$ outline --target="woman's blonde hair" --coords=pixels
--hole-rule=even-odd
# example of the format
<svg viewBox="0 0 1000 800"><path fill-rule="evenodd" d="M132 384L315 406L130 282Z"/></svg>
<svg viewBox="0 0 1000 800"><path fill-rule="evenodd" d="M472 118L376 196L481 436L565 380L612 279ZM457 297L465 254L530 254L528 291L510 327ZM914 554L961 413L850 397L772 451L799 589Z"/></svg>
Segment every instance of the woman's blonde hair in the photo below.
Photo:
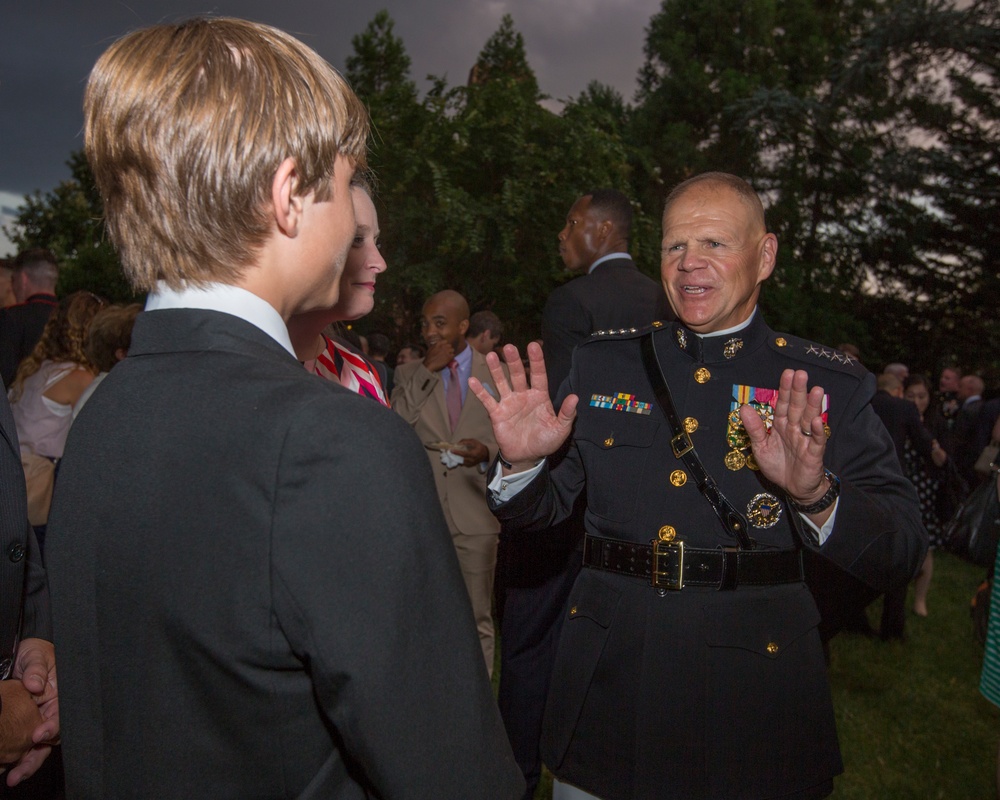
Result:
<svg viewBox="0 0 1000 800"><path fill-rule="evenodd" d="M87 83L84 106L86 152L103 200L108 229L132 286L139 290L152 291L160 279L173 288L210 282L236 283L271 230L266 208L276 170L287 157L295 160L301 196L314 192L318 201L329 199L335 159L339 154L363 168L369 119L366 110L342 77L326 62L297 39L272 27L233 18L196 18L178 24L160 25L133 32L114 43L98 60Z"/></svg>
<svg viewBox="0 0 1000 800"><path fill-rule="evenodd" d="M105 306L105 301L90 292L78 291L61 300L46 324L40 339L32 351L20 364L10 388L10 399L13 403L21 397L25 380L36 373L44 361L71 362L91 371L96 371L85 353L85 346L91 321L100 309Z"/></svg>

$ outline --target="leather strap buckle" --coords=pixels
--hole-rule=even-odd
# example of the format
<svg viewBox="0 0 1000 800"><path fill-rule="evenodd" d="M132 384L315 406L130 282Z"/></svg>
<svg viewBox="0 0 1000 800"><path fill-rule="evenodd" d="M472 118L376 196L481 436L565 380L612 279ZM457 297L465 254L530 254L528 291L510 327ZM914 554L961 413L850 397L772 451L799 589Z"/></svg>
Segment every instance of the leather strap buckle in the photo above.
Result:
<svg viewBox="0 0 1000 800"><path fill-rule="evenodd" d="M671 447L675 458L680 459L695 448L689 434L685 430L671 438Z"/></svg>
<svg viewBox="0 0 1000 800"><path fill-rule="evenodd" d="M683 588L684 552L684 543L680 541L671 541L653 540L653 544L651 585L655 588L660 589L679 590Z"/></svg>

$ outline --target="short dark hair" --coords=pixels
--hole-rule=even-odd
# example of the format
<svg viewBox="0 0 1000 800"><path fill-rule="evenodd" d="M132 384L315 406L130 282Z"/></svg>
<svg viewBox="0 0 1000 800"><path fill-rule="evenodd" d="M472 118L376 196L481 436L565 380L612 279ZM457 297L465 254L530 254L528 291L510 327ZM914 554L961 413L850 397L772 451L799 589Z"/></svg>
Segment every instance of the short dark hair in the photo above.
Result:
<svg viewBox="0 0 1000 800"><path fill-rule="evenodd" d="M590 196L590 209L594 210L611 221L624 238L629 238L633 219L633 209L629 198L618 190L606 188L588 191L583 196Z"/></svg>
<svg viewBox="0 0 1000 800"><path fill-rule="evenodd" d="M923 386L928 389L928 393L932 392L932 388L929 379L925 376L921 374L910 374L903 382L904 391L913 386Z"/></svg>
<svg viewBox="0 0 1000 800"><path fill-rule="evenodd" d="M465 338L474 338L485 331L489 331L491 336L499 338L503 336L503 326L501 320L494 312L487 310L482 310L471 315L469 327Z"/></svg>
<svg viewBox="0 0 1000 800"><path fill-rule="evenodd" d="M21 272L27 273L29 279L35 284L54 288L58 277L58 262L54 254L47 248L31 248L19 252L11 264L14 273Z"/></svg>
<svg viewBox="0 0 1000 800"><path fill-rule="evenodd" d="M376 332L368 335L368 344L369 356L374 357L386 357L389 352L391 343L388 337L384 334Z"/></svg>

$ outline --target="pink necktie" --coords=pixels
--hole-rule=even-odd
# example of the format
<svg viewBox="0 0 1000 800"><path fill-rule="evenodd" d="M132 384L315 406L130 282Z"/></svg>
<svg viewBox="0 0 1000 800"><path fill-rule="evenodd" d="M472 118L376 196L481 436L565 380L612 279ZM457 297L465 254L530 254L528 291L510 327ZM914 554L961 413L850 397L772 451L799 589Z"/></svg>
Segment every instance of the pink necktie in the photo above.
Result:
<svg viewBox="0 0 1000 800"><path fill-rule="evenodd" d="M453 359L448 366L450 373L450 380L446 395L446 405L449 417L450 425L453 431L457 426L461 411L462 405L461 388L459 384L458 361Z"/></svg>

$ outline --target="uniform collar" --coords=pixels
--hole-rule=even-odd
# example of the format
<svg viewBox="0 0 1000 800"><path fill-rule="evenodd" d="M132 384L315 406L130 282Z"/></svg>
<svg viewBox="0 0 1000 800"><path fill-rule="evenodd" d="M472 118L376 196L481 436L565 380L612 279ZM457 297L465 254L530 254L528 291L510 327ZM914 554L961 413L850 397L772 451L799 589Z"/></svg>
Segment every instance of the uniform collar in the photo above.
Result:
<svg viewBox="0 0 1000 800"><path fill-rule="evenodd" d="M587 274L591 274L599 266L611 260L625 260L632 261L632 258L628 252L613 252L605 255L595 260L590 266L587 271Z"/></svg>
<svg viewBox="0 0 1000 800"><path fill-rule="evenodd" d="M769 331L756 307L749 320L741 325L722 331L706 335L697 334L686 327L679 321L672 323L672 338L675 346L696 361L706 363L723 362L741 358L755 350L766 341Z"/></svg>

